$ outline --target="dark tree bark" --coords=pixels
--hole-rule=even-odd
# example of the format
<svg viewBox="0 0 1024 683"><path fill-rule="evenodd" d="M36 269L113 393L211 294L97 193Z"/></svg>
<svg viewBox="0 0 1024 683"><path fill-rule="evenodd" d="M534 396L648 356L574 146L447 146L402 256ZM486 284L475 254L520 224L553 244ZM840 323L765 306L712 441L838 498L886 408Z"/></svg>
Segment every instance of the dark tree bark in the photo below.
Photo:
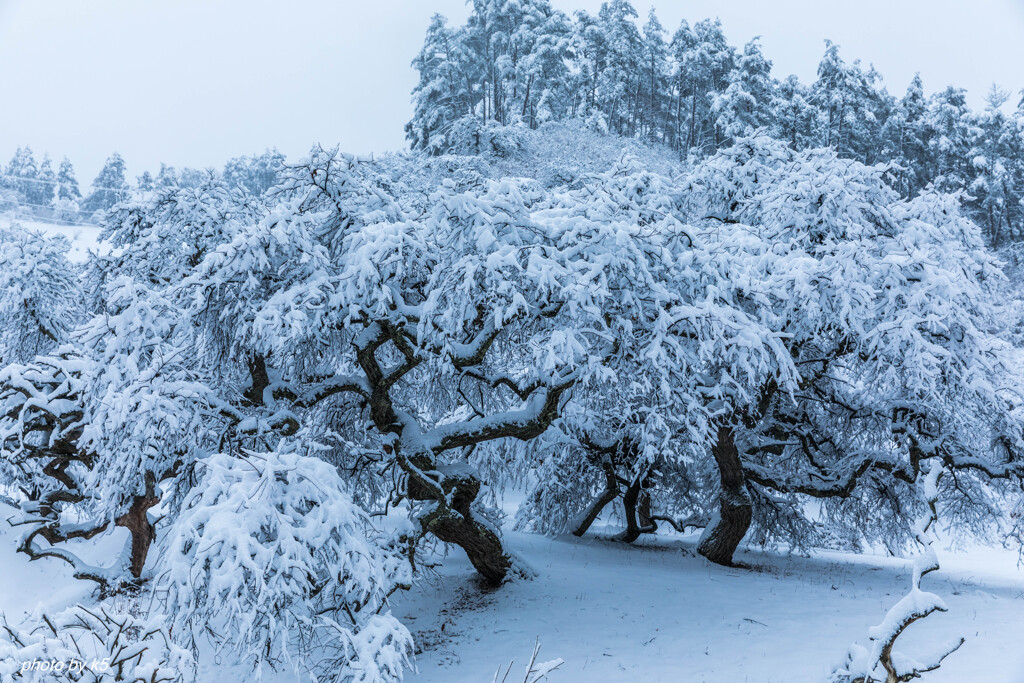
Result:
<svg viewBox="0 0 1024 683"><path fill-rule="evenodd" d="M419 519L422 530L426 533L431 533L443 542L455 544L464 550L471 563L486 583L496 587L503 582L511 566L511 559L504 551L499 537L491 529L472 518L471 505L480 491L481 482L471 475L461 474L442 479L442 488L450 498L450 505L440 505ZM433 488L420 485L411 476L408 491L411 499L423 501L436 501L436 494Z"/></svg>
<svg viewBox="0 0 1024 683"><path fill-rule="evenodd" d="M500 537L491 527L474 519L470 508L481 487L481 481L469 471L447 472L436 466L436 457L449 450L470 448L487 441L505 438L525 440L536 438L557 418L563 395L576 381L571 377L553 386L533 385L524 389L505 377L488 381L489 387L506 386L525 401L539 391L543 392L544 400L536 414L525 419L519 410L493 416L487 421L469 421L460 429L443 428L431 450L404 454L401 438L405 425L396 411L390 392L395 384L420 364L422 359L413 345L411 335L388 321L370 323L364 339L356 348L357 361L363 371L369 392L357 386L346 388L361 395L366 402L372 420L381 434L389 436L383 450L394 459L407 477L404 495L416 501L435 504L417 519L424 533L431 533L444 542L456 544L464 550L474 567L485 581L492 585L501 585L512 566L511 557L503 551ZM471 350L451 360L457 369L473 377L471 369L480 364L499 331L487 328L470 344ZM403 355L405 362L386 371L376 357L376 351L389 342Z"/></svg>
<svg viewBox="0 0 1024 683"><path fill-rule="evenodd" d="M606 488L597 499L593 501L572 533L578 537L582 537L597 518L605 507L619 495L618 481L613 460L607 455L602 458L601 465L606 478Z"/></svg>
<svg viewBox="0 0 1024 683"><path fill-rule="evenodd" d="M148 510L160 502L160 498L153 492L148 491L146 496L136 496L130 508L126 513L115 520L116 526L127 528L131 536L130 563L130 572L135 579L139 579L143 571L150 547L155 537L155 530L148 518Z"/></svg>
<svg viewBox="0 0 1024 683"><path fill-rule="evenodd" d="M721 488L719 496L719 514L702 536L697 549L698 553L712 562L725 566L733 566L733 555L749 528L752 517L752 504L746 485L743 468L735 442L735 436L731 427L722 424L718 429L716 441L711 450L719 469L721 481Z"/></svg>
<svg viewBox="0 0 1024 683"><path fill-rule="evenodd" d="M623 542L632 543L642 534L655 532L657 528L656 522L651 518L650 501L650 494L643 488L643 479L637 478L627 488L623 496L623 502L627 527L616 539Z"/></svg>
<svg viewBox="0 0 1024 683"><path fill-rule="evenodd" d="M263 396L265 389L269 386L270 382L266 366L266 361L264 356L260 354L253 354L247 362L251 380L251 385L243 394L250 404L256 406L262 406L264 402Z"/></svg>

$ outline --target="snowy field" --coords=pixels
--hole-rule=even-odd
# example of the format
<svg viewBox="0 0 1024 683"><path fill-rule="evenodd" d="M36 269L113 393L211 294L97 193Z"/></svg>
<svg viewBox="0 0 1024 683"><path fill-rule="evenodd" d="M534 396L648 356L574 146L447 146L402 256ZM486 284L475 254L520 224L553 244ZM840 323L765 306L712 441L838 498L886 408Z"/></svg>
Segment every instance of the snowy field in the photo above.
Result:
<svg viewBox="0 0 1024 683"><path fill-rule="evenodd" d="M23 217L14 218L9 214L0 213L0 229L16 223L27 229L40 231L49 236L61 234L69 238L72 246L68 254L69 260L75 263L82 263L87 259L89 251L96 251L100 249L98 241L101 228L97 226L69 226L50 223Z"/></svg>
<svg viewBox="0 0 1024 683"><path fill-rule="evenodd" d="M538 571L536 579L487 594L476 587L470 566L454 552L443 563L444 581L425 582L399 600L397 612L409 623L424 651L417 656L417 682L489 681L504 655L517 656L516 673L538 637L542 646L540 659L563 658L566 663L550 676L553 683L591 681L821 683L843 654L847 643L864 639L866 633L906 591L910 563L899 559L823 553L809 559L749 551L737 557L751 569L727 569L709 563L693 553L693 541L647 538L641 547L629 547L604 538L545 537L508 533L508 543ZM1024 634L1024 576L1017 571L1015 554L980 548L964 554L941 553L944 568L927 585L945 599L951 611L910 627L900 644L908 654L963 633L967 643L927 680L939 683L1011 683L1024 680L1024 654L1019 645ZM431 608L442 602L441 614Z"/></svg>
<svg viewBox="0 0 1024 683"><path fill-rule="evenodd" d="M428 558L439 565L393 601L396 615L410 627L416 642L415 670L405 676L410 683L490 682L500 665L503 674L513 659L508 681L518 681L537 639L541 645L538 661L563 658L564 664L548 676L550 683L644 682L649 683L821 683L852 641L864 640L867 632L906 591L911 563L900 558L820 552L809 558L748 550L736 557L747 569L728 569L710 563L694 553L695 538L674 536L644 537L631 547L609 539L619 529L608 527L580 540L570 535L553 538L504 530L508 546L537 573L533 580L512 582L497 590L482 588L464 554L456 548L443 557ZM900 648L911 655L957 635L966 637L965 645L928 677L929 683L1017 683L1024 680L1024 577L1014 552L988 548L940 549L941 570L926 577L925 587L945 599L950 611L914 624L900 640ZM53 610L86 598L91 586L70 579L70 573L56 560L32 563L14 552L17 531L0 526L0 608L12 622L39 607ZM205 683L248 680L246 671L234 668L227 679L223 668L207 657L201 664L198 681ZM123 531L106 538L93 552L119 547ZM296 680L292 675L280 675L274 683Z"/></svg>

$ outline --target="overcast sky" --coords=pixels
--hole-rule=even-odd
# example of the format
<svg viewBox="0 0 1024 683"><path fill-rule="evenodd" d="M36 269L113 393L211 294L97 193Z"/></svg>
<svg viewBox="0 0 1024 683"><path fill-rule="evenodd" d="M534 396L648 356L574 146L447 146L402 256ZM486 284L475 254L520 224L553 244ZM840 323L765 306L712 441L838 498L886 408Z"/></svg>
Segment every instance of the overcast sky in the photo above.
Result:
<svg viewBox="0 0 1024 683"><path fill-rule="evenodd" d="M164 162L178 166L220 166L227 158L276 146L291 157L303 154L312 143L337 144L356 154L404 148L403 126L411 114L409 95L417 77L410 66L433 11L461 24L468 12L463 0L289 0L0 0L0 159L5 163L18 145L29 144L38 155L67 156L75 163L81 185L88 185L111 150L121 151L133 176ZM804 82L812 82L826 37L840 44L842 57L875 64L891 93L902 94L915 71L920 71L929 92L951 83L968 89L970 104L977 107L993 81L1014 92L1024 87L1024 0L863 0L835 2L820 0L664 0L654 3L664 26L672 33L681 21L720 16L729 42L738 46L758 34L779 78L795 72ZM551 0L560 10L597 10L601 0ZM643 19L652 2L634 1Z"/></svg>

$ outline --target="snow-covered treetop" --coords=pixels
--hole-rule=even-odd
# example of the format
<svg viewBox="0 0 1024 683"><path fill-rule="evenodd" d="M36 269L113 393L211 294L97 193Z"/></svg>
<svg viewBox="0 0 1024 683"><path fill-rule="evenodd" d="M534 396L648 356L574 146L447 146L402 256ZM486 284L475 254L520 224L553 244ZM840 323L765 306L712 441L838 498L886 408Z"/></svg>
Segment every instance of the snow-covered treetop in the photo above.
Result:
<svg viewBox="0 0 1024 683"><path fill-rule="evenodd" d="M28 361L66 341L69 333L81 316L81 297L76 268L68 261L69 240L62 235L47 236L40 232L27 230L16 224L0 230L0 364Z"/></svg>

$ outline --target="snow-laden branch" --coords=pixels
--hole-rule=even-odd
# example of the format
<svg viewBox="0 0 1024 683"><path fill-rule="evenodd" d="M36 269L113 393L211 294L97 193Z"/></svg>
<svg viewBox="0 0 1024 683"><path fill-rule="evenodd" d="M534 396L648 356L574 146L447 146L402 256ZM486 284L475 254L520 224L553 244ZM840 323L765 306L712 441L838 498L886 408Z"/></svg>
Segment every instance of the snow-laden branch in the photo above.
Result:
<svg viewBox="0 0 1024 683"><path fill-rule="evenodd" d="M938 669L944 659L957 650L965 642L962 637L942 646L919 660L894 651L895 642L908 627L934 613L948 611L945 603L938 595L921 590L921 581L924 576L939 569L939 562L935 551L932 530L937 518L938 484L944 472L938 463L924 462L916 480L916 488L924 511L914 525L914 538L923 550L914 561L910 592L890 608L883 621L869 630L868 646L852 645L845 662L833 672L831 680L843 683L871 683L875 682L902 683L918 678L921 674Z"/></svg>

